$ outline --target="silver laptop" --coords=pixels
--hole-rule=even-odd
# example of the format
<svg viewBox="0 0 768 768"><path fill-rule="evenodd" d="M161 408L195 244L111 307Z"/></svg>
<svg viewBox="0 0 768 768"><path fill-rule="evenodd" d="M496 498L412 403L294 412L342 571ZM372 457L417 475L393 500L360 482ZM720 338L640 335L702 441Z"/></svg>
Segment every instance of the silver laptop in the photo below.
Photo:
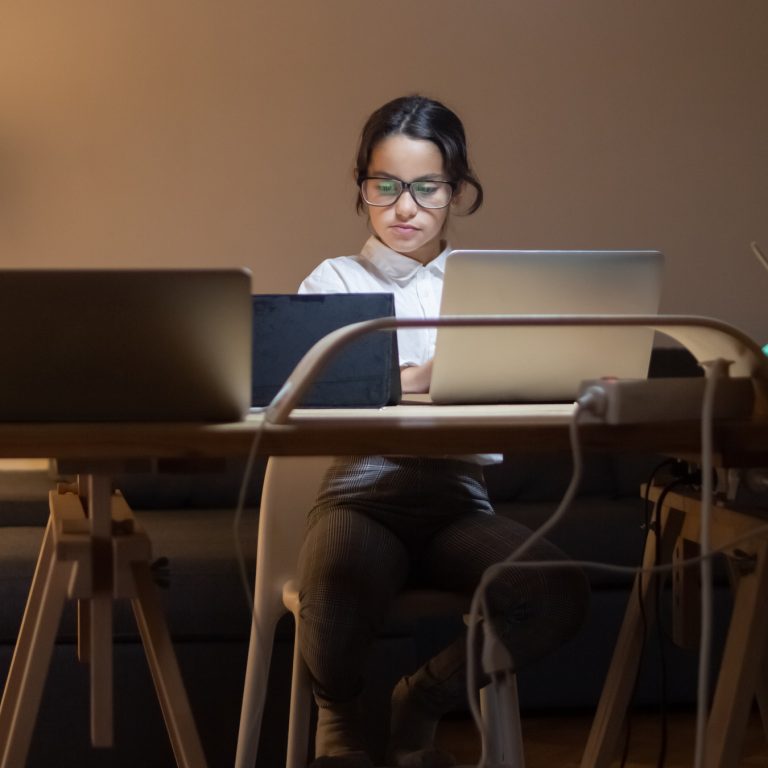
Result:
<svg viewBox="0 0 768 768"><path fill-rule="evenodd" d="M0 275L0 326L3 330L3 356L0 365L0 421L222 421L243 419L250 405L251 336L251 279L246 270L1 270Z"/></svg>
<svg viewBox="0 0 768 768"><path fill-rule="evenodd" d="M438 328L430 394L436 403L528 402L565 402L574 400L581 381L606 376L646 378L654 332L645 328L553 327L521 327L513 328ZM440 315L497 314L655 314L658 310L664 256L657 251L461 251L453 251L447 259Z"/></svg>

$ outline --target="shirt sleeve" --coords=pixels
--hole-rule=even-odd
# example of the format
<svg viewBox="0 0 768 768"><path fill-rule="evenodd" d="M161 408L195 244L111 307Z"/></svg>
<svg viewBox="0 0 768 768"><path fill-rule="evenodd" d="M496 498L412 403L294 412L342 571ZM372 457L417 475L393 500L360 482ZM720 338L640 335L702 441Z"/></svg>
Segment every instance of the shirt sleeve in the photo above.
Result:
<svg viewBox="0 0 768 768"><path fill-rule="evenodd" d="M346 293L350 292L350 288L337 269L332 266L329 261L324 261L313 270L308 277L303 280L299 287L298 292L300 294L341 293Z"/></svg>

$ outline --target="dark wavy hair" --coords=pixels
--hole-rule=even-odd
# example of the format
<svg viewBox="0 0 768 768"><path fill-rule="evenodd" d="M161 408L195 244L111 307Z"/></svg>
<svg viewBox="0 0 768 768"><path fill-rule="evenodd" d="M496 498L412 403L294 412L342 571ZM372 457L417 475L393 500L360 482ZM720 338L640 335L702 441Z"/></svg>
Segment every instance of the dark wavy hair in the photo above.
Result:
<svg viewBox="0 0 768 768"><path fill-rule="evenodd" d="M437 146L441 154L448 180L457 185L468 184L475 189L475 198L465 213L472 214L483 204L483 188L468 163L467 143L463 124L455 113L438 101L417 95L412 95L395 99L385 104L370 115L363 129L356 160L355 175L358 187L367 174L372 152L378 143L392 135L401 134L411 138L431 141ZM358 212L365 211L365 204L358 192L357 207Z"/></svg>

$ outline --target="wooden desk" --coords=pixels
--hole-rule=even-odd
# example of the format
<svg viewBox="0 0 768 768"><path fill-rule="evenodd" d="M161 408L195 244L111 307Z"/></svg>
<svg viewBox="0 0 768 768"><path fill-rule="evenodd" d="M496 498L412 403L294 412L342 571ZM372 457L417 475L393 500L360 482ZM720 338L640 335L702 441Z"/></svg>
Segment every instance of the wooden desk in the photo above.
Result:
<svg viewBox="0 0 768 768"><path fill-rule="evenodd" d="M264 426L259 451L260 455L397 454L500 452L512 455L570 450L568 431L573 405L444 406L404 405L380 409L296 410L286 424ZM258 413L241 422L223 424L113 423L0 424L0 458L51 458L85 467L148 470L156 460L240 457L247 455L264 419ZM674 455L694 455L700 450L700 427L696 421L614 426L587 423L580 428L580 441L586 452L650 452ZM753 421L717 422L713 431L718 461L725 466L761 466L768 463L768 416Z"/></svg>
<svg viewBox="0 0 768 768"><path fill-rule="evenodd" d="M143 553L147 547L141 533L128 524L129 537L119 530L131 514L120 497L111 494L111 477L120 471L151 471L165 460L246 457L259 434L259 455L319 455L386 453L433 454L481 452L536 453L570 451L569 426L574 406L556 405L447 407L443 406L405 405L378 410L296 410L284 425L266 424L259 414L242 422L226 424L66 424L0 424L0 458L56 458L65 472L82 475L75 492L52 496L52 514L0 708L0 767L13 768L24 764L63 603L70 595L87 601L88 644L84 650L92 669L92 741L104 745L111 743L111 606L114 596L132 598L178 764L195 768L206 765L162 615L158 610ZM694 456L700 447L700 428L695 422L625 426L585 425L579 431L584 451L645 451ZM747 422L718 423L713 433L717 459L724 466L756 466L768 464L768 418Z"/></svg>

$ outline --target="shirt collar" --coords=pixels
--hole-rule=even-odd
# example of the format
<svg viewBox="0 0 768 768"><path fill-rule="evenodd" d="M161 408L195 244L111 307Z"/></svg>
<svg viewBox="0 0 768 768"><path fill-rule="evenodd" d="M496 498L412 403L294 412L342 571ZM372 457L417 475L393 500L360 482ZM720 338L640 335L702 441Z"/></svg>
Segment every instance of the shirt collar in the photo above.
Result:
<svg viewBox="0 0 768 768"><path fill-rule="evenodd" d="M451 249L447 242L441 253L427 265L423 265L414 259L403 255L391 249L375 236L371 236L364 245L361 251L361 256L375 266L378 271L398 283L405 283L412 279L420 269L427 269L438 275L443 275L445 270L445 263L447 256Z"/></svg>

